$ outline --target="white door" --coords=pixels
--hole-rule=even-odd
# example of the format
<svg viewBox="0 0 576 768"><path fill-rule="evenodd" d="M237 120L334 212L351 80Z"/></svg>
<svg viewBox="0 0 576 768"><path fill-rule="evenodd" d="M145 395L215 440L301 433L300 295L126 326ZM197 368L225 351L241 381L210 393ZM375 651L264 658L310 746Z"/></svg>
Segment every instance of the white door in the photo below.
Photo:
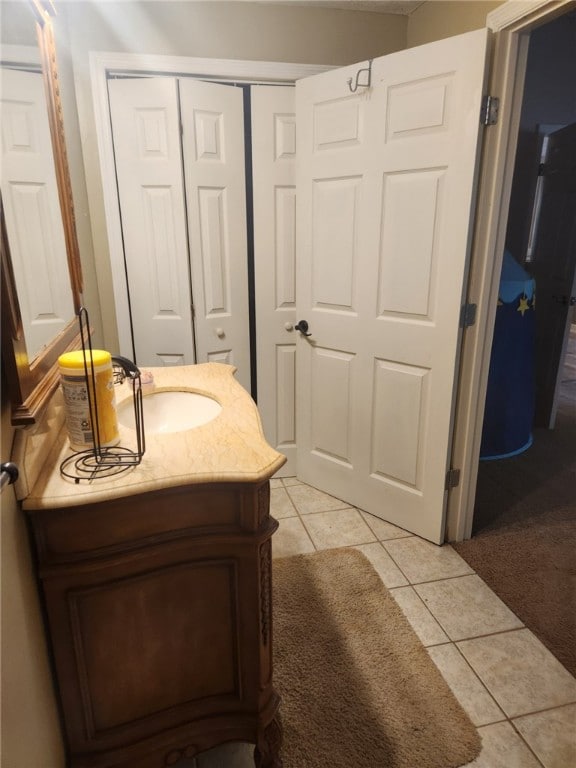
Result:
<svg viewBox="0 0 576 768"><path fill-rule="evenodd" d="M296 413L295 409L296 337L296 270L295 266L296 214L295 164L296 146L295 91L293 87L275 86L251 86L252 163L254 215L254 255L258 404L266 439L288 459L277 476L296 475Z"/></svg>
<svg viewBox="0 0 576 768"><path fill-rule="evenodd" d="M298 319L309 321L311 336L299 334L297 384L298 418L298 474L301 479L356 506L437 543L444 541L445 480L449 461L453 407L460 335L459 322L470 242L488 31L481 30L373 60L371 88L351 93L348 84L362 64L297 82L297 215L298 219L297 274Z"/></svg>
<svg viewBox="0 0 576 768"><path fill-rule="evenodd" d="M182 134L196 336L197 362L221 362L237 366L236 379L250 392L250 357L244 130L243 95L241 88L183 78L180 83Z"/></svg>
<svg viewBox="0 0 576 768"><path fill-rule="evenodd" d="M109 81L109 93L125 257L136 362L140 365L153 366L190 364L195 362L193 336L186 222L180 136L177 80L173 78L151 78L147 79L114 79Z"/></svg>
<svg viewBox="0 0 576 768"><path fill-rule="evenodd" d="M75 314L69 280L61 280L62 274L68 274L67 254L54 164L44 85L41 73L27 72L1 68L1 103L2 161L1 188L15 280L17 285L28 356L30 360L68 324Z"/></svg>

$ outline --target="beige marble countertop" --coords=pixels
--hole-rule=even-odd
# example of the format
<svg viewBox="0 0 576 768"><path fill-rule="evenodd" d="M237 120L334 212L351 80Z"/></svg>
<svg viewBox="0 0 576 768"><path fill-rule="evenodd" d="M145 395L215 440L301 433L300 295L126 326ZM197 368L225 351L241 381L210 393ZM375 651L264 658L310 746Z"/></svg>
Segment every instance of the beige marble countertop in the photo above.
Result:
<svg viewBox="0 0 576 768"><path fill-rule="evenodd" d="M233 366L216 363L207 363L182 367L150 368L154 377L153 391L190 391L208 395L221 404L222 412L208 424L185 431L166 434L146 434L146 451L141 464L113 478L99 479L77 483L60 475L60 464L71 452L64 426L61 431L22 503L25 509L33 510L80 505L129 496L170 487L210 482L257 482L270 478L287 460L265 441L257 407L248 393L235 379ZM121 446L136 448L135 432L120 425ZM117 404L132 393L124 385L117 390Z"/></svg>

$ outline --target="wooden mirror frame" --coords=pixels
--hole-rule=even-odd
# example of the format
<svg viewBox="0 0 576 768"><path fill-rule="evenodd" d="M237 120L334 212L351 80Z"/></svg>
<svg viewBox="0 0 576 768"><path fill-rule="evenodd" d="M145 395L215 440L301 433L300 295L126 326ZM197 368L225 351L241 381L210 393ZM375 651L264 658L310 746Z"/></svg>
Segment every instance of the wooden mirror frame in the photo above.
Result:
<svg viewBox="0 0 576 768"><path fill-rule="evenodd" d="M57 361L60 353L80 347L78 323L76 317L31 361L28 355L12 266L3 210L0 204L1 228L1 286L2 356L8 394L11 405L13 426L22 426L36 423L58 384L59 378ZM69 273L75 313L79 311L82 301L83 285L70 176L65 141L63 115L57 66L54 32L51 20L56 11L51 0L29 0L36 18L36 26L46 93L46 99L61 212L65 238Z"/></svg>

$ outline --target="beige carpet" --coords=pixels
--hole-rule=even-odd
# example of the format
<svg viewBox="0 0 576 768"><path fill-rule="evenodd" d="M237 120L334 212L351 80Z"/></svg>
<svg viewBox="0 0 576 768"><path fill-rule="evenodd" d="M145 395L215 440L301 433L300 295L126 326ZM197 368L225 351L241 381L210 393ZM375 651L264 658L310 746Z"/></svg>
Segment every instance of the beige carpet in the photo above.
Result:
<svg viewBox="0 0 576 768"><path fill-rule="evenodd" d="M273 567L274 591L274 639L275 683L282 697L281 711L284 730L283 768L454 768L472 761L480 751L480 741L475 728L461 708L395 602L364 555L355 550L341 549L275 560Z"/></svg>

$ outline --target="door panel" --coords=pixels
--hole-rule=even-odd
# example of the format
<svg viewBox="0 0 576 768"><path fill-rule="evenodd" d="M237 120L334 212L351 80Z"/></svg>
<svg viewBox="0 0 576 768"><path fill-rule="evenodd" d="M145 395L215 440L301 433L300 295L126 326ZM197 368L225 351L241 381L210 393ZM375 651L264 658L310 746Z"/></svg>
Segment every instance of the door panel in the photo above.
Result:
<svg viewBox="0 0 576 768"><path fill-rule="evenodd" d="M1 68L2 163L1 188L13 265L28 353L30 360L68 324L75 314L69 281L60 278L69 271L55 171L42 74Z"/></svg>
<svg viewBox="0 0 576 768"><path fill-rule="evenodd" d="M374 421L379 427L372 432L373 443L371 447L371 473L386 480L399 482L418 490L422 484L422 470L419 447L424 437L422 416L426 397L429 370L385 360L374 359ZM395 436L393 441L388 439L389 434Z"/></svg>
<svg viewBox="0 0 576 768"><path fill-rule="evenodd" d="M360 177L350 177L337 179L319 179L314 181L312 204L315 212L313 228L312 257L312 298L314 307L349 312L355 312L353 299L355 283L355 269L357 265L356 238Z"/></svg>
<svg viewBox="0 0 576 768"><path fill-rule="evenodd" d="M336 349L315 347L312 362L312 421L311 428L313 453L324 458L351 466L352 455L351 438L352 426L350 422L350 401L352 386L354 362L355 355ZM344 417L335 419L335 411ZM326 392L330 392L330 398L326 397Z"/></svg>
<svg viewBox="0 0 576 768"><path fill-rule="evenodd" d="M435 305L434 280L436 269L436 226L444 214L441 207L442 185L445 168L431 170L388 174L384 176L383 187L382 233L379 254L379 317L391 317L401 315L430 320L430 309ZM410 221L414 210L418 210L418 226L407 227L406 223Z"/></svg>
<svg viewBox="0 0 576 768"><path fill-rule="evenodd" d="M250 392L250 356L246 222L243 96L241 88L181 78L180 83L181 114L183 129L182 139L190 247L197 361L225 362L237 366L237 380Z"/></svg>
<svg viewBox="0 0 576 768"><path fill-rule="evenodd" d="M295 163L296 151L295 96L293 88L276 86L252 86L251 90L253 183L254 209L257 214L254 218L254 244L258 404L266 439L289 459L278 475L288 476L296 474L296 411L295 396L296 350L294 325L296 321L296 284L295 261L296 215Z"/></svg>
<svg viewBox="0 0 576 768"><path fill-rule="evenodd" d="M109 80L109 93L128 283L131 300L131 313L136 359L139 365L157 366L190 364L195 362L192 328L191 303L179 123L177 80L170 78Z"/></svg>
<svg viewBox="0 0 576 768"><path fill-rule="evenodd" d="M298 475L303 480L380 517L440 544L444 536L445 479L450 451L454 385L460 338L459 320L466 275L480 130L480 114L488 31L482 30L373 60L371 89L351 95L347 82L357 67L334 71L297 83L298 155L298 316L309 321L311 337L299 335L297 384L299 448Z"/></svg>

